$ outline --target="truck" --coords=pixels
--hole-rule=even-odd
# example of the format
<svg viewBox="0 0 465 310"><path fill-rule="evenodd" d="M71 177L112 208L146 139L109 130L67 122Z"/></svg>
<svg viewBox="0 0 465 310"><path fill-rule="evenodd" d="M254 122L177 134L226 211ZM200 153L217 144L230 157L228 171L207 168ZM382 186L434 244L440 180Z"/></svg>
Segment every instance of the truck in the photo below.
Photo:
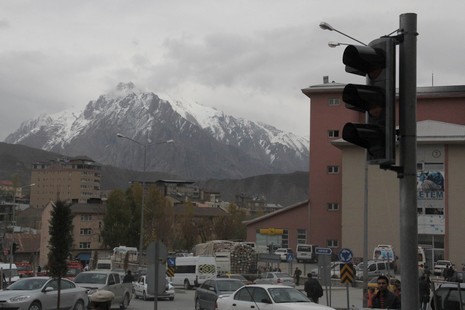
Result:
<svg viewBox="0 0 465 310"><path fill-rule="evenodd" d="M95 292L102 290L106 290L112 292L115 296L112 302L111 307L123 309L127 308L132 298L133 287L133 283L124 283L123 280L124 274L118 272L107 270L95 270L91 271L85 271L80 273L75 277L74 282L78 285L87 289L87 293L90 299Z"/></svg>
<svg viewBox="0 0 465 310"><path fill-rule="evenodd" d="M98 259L96 265L95 270L130 270L134 273L138 271L139 265L138 261L139 257L139 253L136 247L132 247L120 246L114 248L111 256L103 259Z"/></svg>
<svg viewBox="0 0 465 310"><path fill-rule="evenodd" d="M236 242L225 240L215 240L204 243L197 244L193 250L195 256L210 256L215 257L217 269L217 274L222 275L231 273L236 274L256 273L258 256L255 250L255 243L243 242Z"/></svg>

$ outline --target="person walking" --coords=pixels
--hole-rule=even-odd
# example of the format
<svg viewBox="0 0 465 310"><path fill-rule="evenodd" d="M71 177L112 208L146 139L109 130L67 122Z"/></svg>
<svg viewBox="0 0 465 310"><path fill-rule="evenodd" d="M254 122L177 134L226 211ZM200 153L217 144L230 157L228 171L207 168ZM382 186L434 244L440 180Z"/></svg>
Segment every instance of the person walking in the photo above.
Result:
<svg viewBox="0 0 465 310"><path fill-rule="evenodd" d="M426 310L427 308L428 303L430 299L430 286L427 280L426 275L422 275L419 280L419 284L420 310Z"/></svg>
<svg viewBox="0 0 465 310"><path fill-rule="evenodd" d="M318 280L313 278L311 273L307 273L307 280L304 285L304 289L307 294L307 297L311 299L313 302L318 303L319 298L323 296L323 290L321 285Z"/></svg>
<svg viewBox="0 0 465 310"><path fill-rule="evenodd" d="M294 272L294 277L296 286L297 285L299 285L300 281L300 277L302 273L302 272L297 266Z"/></svg>
<svg viewBox="0 0 465 310"><path fill-rule="evenodd" d="M125 275L123 279L123 283L131 283L135 280L132 274L131 270L128 270L126 275Z"/></svg>
<svg viewBox="0 0 465 310"><path fill-rule="evenodd" d="M398 297L393 293L388 290L389 279L384 275L380 275L377 280L378 287L378 291L372 298L372 303L371 307L379 309L401 309L401 303Z"/></svg>

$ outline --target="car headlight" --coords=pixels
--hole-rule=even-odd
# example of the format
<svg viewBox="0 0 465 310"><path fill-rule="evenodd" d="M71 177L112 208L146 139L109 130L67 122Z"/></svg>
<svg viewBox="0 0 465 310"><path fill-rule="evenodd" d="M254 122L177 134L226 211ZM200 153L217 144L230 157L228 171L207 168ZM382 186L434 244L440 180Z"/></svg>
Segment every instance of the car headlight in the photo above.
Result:
<svg viewBox="0 0 465 310"><path fill-rule="evenodd" d="M87 290L87 294L90 295L94 294L98 289L94 289L96 288L92 289L89 289Z"/></svg>
<svg viewBox="0 0 465 310"><path fill-rule="evenodd" d="M29 295L19 295L21 296L17 296L10 299L10 302L14 303L17 302L22 302L27 300L31 298L31 296Z"/></svg>

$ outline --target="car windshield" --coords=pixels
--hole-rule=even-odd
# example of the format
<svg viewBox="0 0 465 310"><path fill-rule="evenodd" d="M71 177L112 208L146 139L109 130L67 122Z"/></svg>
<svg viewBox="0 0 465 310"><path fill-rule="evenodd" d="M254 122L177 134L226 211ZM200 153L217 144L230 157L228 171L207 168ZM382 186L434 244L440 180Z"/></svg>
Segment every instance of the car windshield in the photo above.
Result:
<svg viewBox="0 0 465 310"><path fill-rule="evenodd" d="M304 294L297 290L292 288L281 287L279 288L271 288L270 287L269 292L275 303L285 303L306 302L310 302L310 301Z"/></svg>
<svg viewBox="0 0 465 310"><path fill-rule="evenodd" d="M32 278L30 279L23 279L16 282L7 287L6 290L36 290L42 288L43 286L47 281L47 279L44 279Z"/></svg>
<svg viewBox="0 0 465 310"><path fill-rule="evenodd" d="M456 309L460 309L460 302L461 300L464 305L465 303L465 291L461 290L460 297L456 288L451 289L449 288L439 288L436 292L436 302L438 303L439 307L440 310Z"/></svg>
<svg viewBox="0 0 465 310"><path fill-rule="evenodd" d="M76 277L74 281L76 283L82 283L101 284L106 284L107 274L96 273L86 272L82 272L84 273L79 273Z"/></svg>
<svg viewBox="0 0 465 310"><path fill-rule="evenodd" d="M242 282L238 281L219 281L217 282L218 290L221 292L231 292L235 291L244 285Z"/></svg>
<svg viewBox="0 0 465 310"><path fill-rule="evenodd" d="M276 273L276 277L281 278L286 278L290 277L288 274L284 273Z"/></svg>

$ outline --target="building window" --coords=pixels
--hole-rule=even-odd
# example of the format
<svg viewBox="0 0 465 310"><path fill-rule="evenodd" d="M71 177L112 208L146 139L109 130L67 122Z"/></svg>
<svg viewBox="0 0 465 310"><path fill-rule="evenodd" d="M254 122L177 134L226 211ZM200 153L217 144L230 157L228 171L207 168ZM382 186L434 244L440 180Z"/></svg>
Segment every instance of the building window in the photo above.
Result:
<svg viewBox="0 0 465 310"><path fill-rule="evenodd" d="M336 106L340 104L340 102L339 98L328 98L328 105L332 106Z"/></svg>
<svg viewBox="0 0 465 310"><path fill-rule="evenodd" d="M80 231L80 235L91 235L92 233L92 229L90 228L81 228Z"/></svg>
<svg viewBox="0 0 465 310"><path fill-rule="evenodd" d="M89 214L82 214L81 217L81 221L90 221L92 220L92 216Z"/></svg>
<svg viewBox="0 0 465 310"><path fill-rule="evenodd" d="M339 130L328 130L328 137L331 138L335 138L339 137Z"/></svg>
<svg viewBox="0 0 465 310"><path fill-rule="evenodd" d="M306 230L304 229L297 229L297 244L306 244Z"/></svg>
<svg viewBox="0 0 465 310"><path fill-rule="evenodd" d="M287 229L283 229L282 242L282 247L287 248L288 248L289 244L289 234Z"/></svg>
<svg viewBox="0 0 465 310"><path fill-rule="evenodd" d="M89 249L91 248L90 243L91 242L80 242L79 244L79 248L82 249Z"/></svg>
<svg viewBox="0 0 465 310"><path fill-rule="evenodd" d="M332 203L327 203L327 210L330 211L338 211L339 209L339 205L338 203L330 202Z"/></svg>
<svg viewBox="0 0 465 310"><path fill-rule="evenodd" d="M339 166L327 166L327 170L328 174L338 174L339 172Z"/></svg>
<svg viewBox="0 0 465 310"><path fill-rule="evenodd" d="M337 248L338 246L338 240L327 240L327 247L333 248Z"/></svg>

